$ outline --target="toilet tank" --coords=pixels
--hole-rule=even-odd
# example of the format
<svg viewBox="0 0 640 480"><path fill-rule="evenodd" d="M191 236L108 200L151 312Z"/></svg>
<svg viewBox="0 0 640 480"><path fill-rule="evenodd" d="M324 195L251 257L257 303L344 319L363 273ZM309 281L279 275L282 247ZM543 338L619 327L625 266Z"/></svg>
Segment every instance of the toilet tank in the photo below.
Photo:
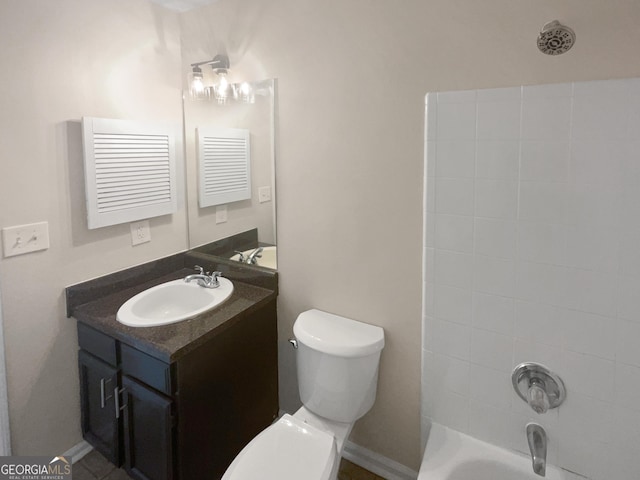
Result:
<svg viewBox="0 0 640 480"><path fill-rule="evenodd" d="M382 328L314 309L301 313L295 322L293 330L298 343L297 356L297 372L300 396L305 407L317 415L335 421L348 423L353 422L364 415L372 406L375 400L377 388L379 359L384 345L384 332Z"/></svg>

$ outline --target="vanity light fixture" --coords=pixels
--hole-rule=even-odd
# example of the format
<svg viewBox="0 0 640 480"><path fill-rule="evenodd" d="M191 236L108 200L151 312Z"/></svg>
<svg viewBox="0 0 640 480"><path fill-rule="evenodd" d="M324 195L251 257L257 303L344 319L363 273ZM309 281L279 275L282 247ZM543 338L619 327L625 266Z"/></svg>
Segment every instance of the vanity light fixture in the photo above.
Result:
<svg viewBox="0 0 640 480"><path fill-rule="evenodd" d="M230 65L228 56L220 54L215 56L212 60L201 62L191 64L191 71L189 75L189 92L191 98L196 99L214 100L220 104L225 104L229 101L250 104L255 103L255 95L253 85L247 82L237 83L229 83L227 76ZM207 85L201 66L209 64L216 75L216 81L211 85Z"/></svg>
<svg viewBox="0 0 640 480"><path fill-rule="evenodd" d="M212 93L214 98L220 103L225 103L229 95L230 86L226 78L230 65L228 55L218 54L211 60L191 64L192 70L190 74L190 94L192 98L210 98ZM205 85L203 73L200 67L203 65L210 65L217 76L217 80L213 86L209 87Z"/></svg>

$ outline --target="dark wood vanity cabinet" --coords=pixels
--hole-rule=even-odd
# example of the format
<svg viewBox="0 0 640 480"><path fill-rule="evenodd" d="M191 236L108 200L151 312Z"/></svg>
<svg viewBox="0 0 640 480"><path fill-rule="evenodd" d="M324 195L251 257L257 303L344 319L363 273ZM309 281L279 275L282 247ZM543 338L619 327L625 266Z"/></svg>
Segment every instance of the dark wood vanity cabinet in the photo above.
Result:
<svg viewBox="0 0 640 480"><path fill-rule="evenodd" d="M85 439L117 466L123 465L131 477L143 480L195 480L220 478L233 459L252 438L269 425L278 414L277 353L277 336L275 299L258 309L223 324L200 345L168 362L157 358L82 322L78 322L80 383L83 433Z"/></svg>

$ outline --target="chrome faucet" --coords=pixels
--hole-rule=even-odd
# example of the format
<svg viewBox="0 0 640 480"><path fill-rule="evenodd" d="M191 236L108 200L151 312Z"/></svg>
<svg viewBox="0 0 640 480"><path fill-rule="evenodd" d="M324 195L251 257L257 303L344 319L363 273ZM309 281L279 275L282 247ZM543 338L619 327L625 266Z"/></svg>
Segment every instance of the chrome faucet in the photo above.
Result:
<svg viewBox="0 0 640 480"><path fill-rule="evenodd" d="M543 477L545 476L546 470L547 440L546 432L541 425L534 423L528 423L526 426L526 432L528 443L532 458L532 464L534 473Z"/></svg>
<svg viewBox="0 0 640 480"><path fill-rule="evenodd" d="M199 286L206 288L215 288L219 287L219 282L218 278L223 274L217 270L212 273L208 272L205 275L204 269L197 265L193 268L200 273L195 274L191 274L184 278L184 282L188 283L195 280Z"/></svg>
<svg viewBox="0 0 640 480"><path fill-rule="evenodd" d="M263 247L258 247L249 254L246 260L247 265L248 264L255 265L257 264L257 259L262 257Z"/></svg>

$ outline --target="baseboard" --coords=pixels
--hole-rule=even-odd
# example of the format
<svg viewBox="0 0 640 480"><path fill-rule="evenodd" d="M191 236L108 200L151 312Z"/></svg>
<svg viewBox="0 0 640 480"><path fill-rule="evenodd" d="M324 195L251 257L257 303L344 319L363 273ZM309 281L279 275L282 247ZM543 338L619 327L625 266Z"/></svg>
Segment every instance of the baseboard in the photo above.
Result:
<svg viewBox="0 0 640 480"><path fill-rule="evenodd" d="M419 473L401 464L388 458L351 442L347 441L342 453L342 457L355 464L387 480L416 480Z"/></svg>
<svg viewBox="0 0 640 480"><path fill-rule="evenodd" d="M68 456L72 457L72 463L75 463L81 459L93 450L93 447L87 442L83 440L79 443L68 450L61 455L68 458Z"/></svg>

